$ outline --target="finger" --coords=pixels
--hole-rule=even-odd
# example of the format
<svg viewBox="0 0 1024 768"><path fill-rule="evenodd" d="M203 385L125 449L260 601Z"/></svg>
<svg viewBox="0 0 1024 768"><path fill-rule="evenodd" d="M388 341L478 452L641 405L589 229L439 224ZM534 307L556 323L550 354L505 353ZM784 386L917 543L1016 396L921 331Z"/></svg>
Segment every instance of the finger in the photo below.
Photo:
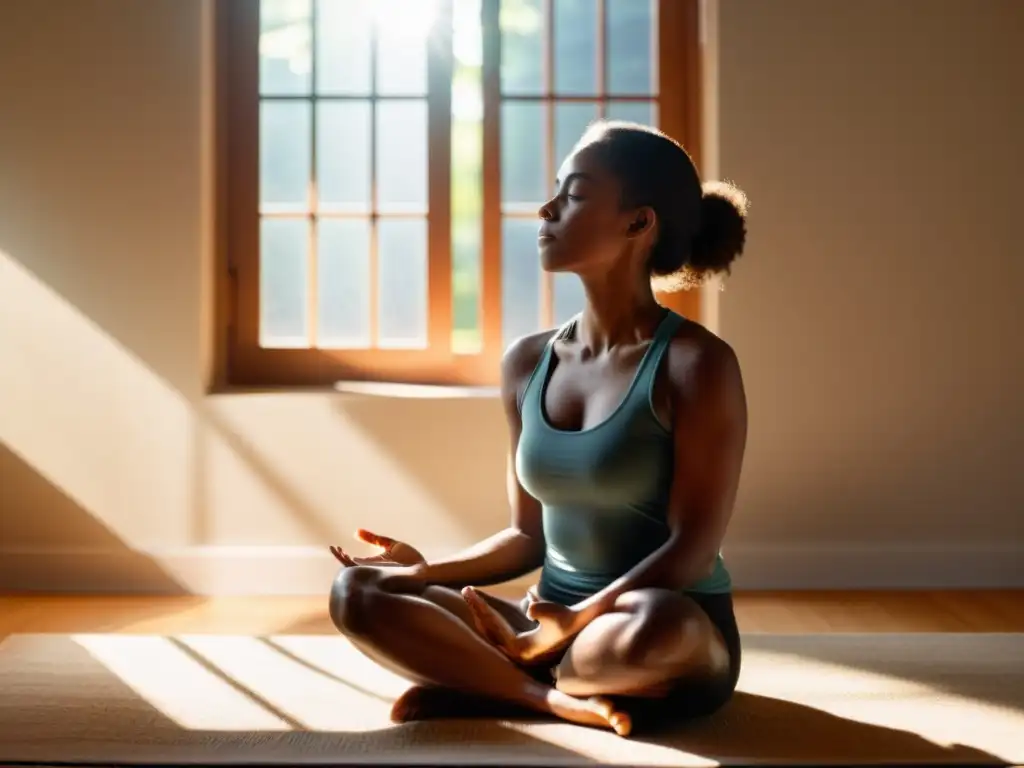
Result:
<svg viewBox="0 0 1024 768"><path fill-rule="evenodd" d="M512 650L514 634L503 619L494 610L486 600L482 597L471 587L466 587L462 592L468 606L475 625L484 636L506 653Z"/></svg>
<svg viewBox="0 0 1024 768"><path fill-rule="evenodd" d="M536 602L540 601L540 598L537 589L536 585L535 585L528 588L527 595L531 602Z"/></svg>
<svg viewBox="0 0 1024 768"><path fill-rule="evenodd" d="M477 612L471 609L470 614L471 620L476 631L487 641L496 647L500 650L504 651L500 638L495 635L490 626Z"/></svg>
<svg viewBox="0 0 1024 768"><path fill-rule="evenodd" d="M356 537L365 542L382 548L386 551L390 549L397 543L394 539L373 533L364 529L358 529L356 532Z"/></svg>
<svg viewBox="0 0 1024 768"><path fill-rule="evenodd" d="M340 555L339 559L342 563L348 567L355 567L361 564L357 562L357 561L342 551L340 551Z"/></svg>
<svg viewBox="0 0 1024 768"><path fill-rule="evenodd" d="M492 632L490 626L481 615L480 607L478 601L479 599L472 587L465 587L461 592L469 610L471 619L477 631L492 643L496 643L496 638L492 636Z"/></svg>
<svg viewBox="0 0 1024 768"><path fill-rule="evenodd" d="M344 565L348 567L352 567L359 564L355 560L345 553L341 547L333 546L329 549L336 559Z"/></svg>

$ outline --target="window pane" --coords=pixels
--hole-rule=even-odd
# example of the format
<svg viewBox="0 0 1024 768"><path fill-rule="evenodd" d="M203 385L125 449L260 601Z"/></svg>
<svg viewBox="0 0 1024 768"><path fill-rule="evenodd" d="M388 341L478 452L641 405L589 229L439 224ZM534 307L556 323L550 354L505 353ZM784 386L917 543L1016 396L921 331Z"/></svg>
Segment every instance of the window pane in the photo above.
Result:
<svg viewBox="0 0 1024 768"><path fill-rule="evenodd" d="M319 93L366 95L371 94L371 40L372 0L317 0L316 73L317 89Z"/></svg>
<svg viewBox="0 0 1024 768"><path fill-rule="evenodd" d="M425 95L427 90L427 46L436 11L436 0L375 0L377 43L377 75L376 88L379 93L397 95Z"/></svg>
<svg viewBox="0 0 1024 768"><path fill-rule="evenodd" d="M629 121L651 126L657 126L656 104L651 102L610 101L607 106L607 117L612 119Z"/></svg>
<svg viewBox="0 0 1024 768"><path fill-rule="evenodd" d="M503 327L503 342L506 347L519 337L539 330L540 321L541 273L537 239L539 221L535 219L505 219L503 223L502 262Z"/></svg>
<svg viewBox="0 0 1024 768"><path fill-rule="evenodd" d="M307 102L285 102L263 101L260 108L260 199L265 208L280 208L303 210L307 209L311 159L311 105Z"/></svg>
<svg viewBox="0 0 1024 768"><path fill-rule="evenodd" d="M309 226L306 219L265 219L261 220L260 266L260 329L261 345L265 347L294 347L308 345L307 324L307 251L309 239Z"/></svg>
<svg viewBox="0 0 1024 768"><path fill-rule="evenodd" d="M570 273L555 273L553 277L553 320L556 325L562 325L584 308L586 298L582 283L577 275Z"/></svg>
<svg viewBox="0 0 1024 768"><path fill-rule="evenodd" d="M427 225L425 219L380 220L378 225L379 331L379 346L394 348L422 348L427 344L428 310Z"/></svg>
<svg viewBox="0 0 1024 768"><path fill-rule="evenodd" d="M260 0L260 34L259 45L260 67L260 94L290 95L309 93L311 82L311 0Z"/></svg>
<svg viewBox="0 0 1024 768"><path fill-rule="evenodd" d="M592 95L597 93L597 65L598 3L594 0L559 0L553 5L554 19L554 86L557 93L567 95Z"/></svg>
<svg viewBox="0 0 1024 768"><path fill-rule="evenodd" d="M544 24L541 0L501 0L500 13L501 41L501 87L503 93L515 95L540 95L543 90L542 65L543 61L542 37Z"/></svg>
<svg viewBox="0 0 1024 768"><path fill-rule="evenodd" d="M544 122L544 105L540 103L505 102L502 106L501 150L502 158L502 203L523 203L540 204L546 200L553 181L546 178L544 146L545 127Z"/></svg>
<svg viewBox="0 0 1024 768"><path fill-rule="evenodd" d="M555 108L555 164L557 168L572 150L576 143L582 136L587 126L598 117L598 108L596 103L556 103Z"/></svg>
<svg viewBox="0 0 1024 768"><path fill-rule="evenodd" d="M607 16L607 55L608 91L613 94L652 95L656 93L653 75L654 40L655 36L654 9L654 0L606 0Z"/></svg>
<svg viewBox="0 0 1024 768"><path fill-rule="evenodd" d="M480 350L482 343L480 324L482 225L482 40L480 0L456 0L453 4L453 38L454 66L452 90L452 194L452 267L453 317L452 350L457 354L473 353Z"/></svg>
<svg viewBox="0 0 1024 768"><path fill-rule="evenodd" d="M317 108L317 182L320 208L328 210L349 210L368 211L370 207L371 172L370 163L370 133L371 105L369 101L345 101L341 102L319 102Z"/></svg>
<svg viewBox="0 0 1024 768"><path fill-rule="evenodd" d="M321 219L318 225L318 347L365 348L371 345L370 305L371 281L369 244L370 240L370 221L357 219Z"/></svg>
<svg viewBox="0 0 1024 768"><path fill-rule="evenodd" d="M427 103L421 100L378 102L376 127L377 135L376 156L377 160L378 208L382 210L425 212L427 207L427 173L428 169L427 136Z"/></svg>

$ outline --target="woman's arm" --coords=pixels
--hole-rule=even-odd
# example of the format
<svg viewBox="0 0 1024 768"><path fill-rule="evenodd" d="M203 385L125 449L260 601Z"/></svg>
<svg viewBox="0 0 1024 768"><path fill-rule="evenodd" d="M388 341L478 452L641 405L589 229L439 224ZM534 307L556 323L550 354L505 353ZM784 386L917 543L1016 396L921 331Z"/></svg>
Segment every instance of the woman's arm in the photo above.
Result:
<svg viewBox="0 0 1024 768"><path fill-rule="evenodd" d="M519 408L519 395L534 370L553 331L546 331L519 339L509 347L502 360L501 381L501 396L510 438L506 483L511 511L511 521L509 527L456 555L416 567L417 573L430 584L453 587L494 585L529 573L543 565L544 544L540 504L521 487L515 468L515 458L522 426Z"/></svg>
<svg viewBox="0 0 1024 768"><path fill-rule="evenodd" d="M703 341L677 338L668 354L668 374L673 405L675 464L668 514L671 536L665 544L607 587L572 607L588 621L610 610L619 596L627 592L652 587L678 590L693 584L711 573L732 514L745 447L747 430L747 408L740 367L731 347L715 336Z"/></svg>

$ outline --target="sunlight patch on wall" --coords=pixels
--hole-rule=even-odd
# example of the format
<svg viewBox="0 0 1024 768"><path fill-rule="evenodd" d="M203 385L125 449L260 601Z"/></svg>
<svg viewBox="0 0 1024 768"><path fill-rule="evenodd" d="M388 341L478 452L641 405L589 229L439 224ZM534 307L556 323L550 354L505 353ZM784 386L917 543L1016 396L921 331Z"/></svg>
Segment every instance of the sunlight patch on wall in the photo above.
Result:
<svg viewBox="0 0 1024 768"><path fill-rule="evenodd" d="M186 470L189 465L192 426L190 408L184 398L69 303L44 284L8 254L0 251L0 356L4 360L0 382L0 439L39 471L47 479L135 547L184 545L188 537L190 491Z"/></svg>
<svg viewBox="0 0 1024 768"><path fill-rule="evenodd" d="M416 477L424 462L413 460L414 467L402 462L402 447L422 438L422 432L430 423L419 404L397 403L368 428L352 422L352 417L337 405L338 395L286 393L212 399L207 410L227 431L244 437L245 447L215 447L208 456L210 505L218 510L210 543L242 543L241 535L249 537L247 543L283 543L273 539L273 528L258 529L274 510L267 506L266 492L248 493L249 506L237 500L241 485L239 455L246 452L258 458L271 489L286 477L291 489L289 502L295 518L309 518L301 541L326 548L329 536L341 537L338 543L361 555L373 551L353 538L354 529L362 527L395 537L406 537L426 554L444 553L472 544L476 537L468 534L463 510L448 508ZM436 477L438 484L455 486L467 482L456 464L450 467L451 479ZM505 524L508 515L499 508L493 531ZM443 436L438 436L434 455L446 453ZM497 484L494 494L503 501L503 488ZM368 404L380 411L380 400Z"/></svg>

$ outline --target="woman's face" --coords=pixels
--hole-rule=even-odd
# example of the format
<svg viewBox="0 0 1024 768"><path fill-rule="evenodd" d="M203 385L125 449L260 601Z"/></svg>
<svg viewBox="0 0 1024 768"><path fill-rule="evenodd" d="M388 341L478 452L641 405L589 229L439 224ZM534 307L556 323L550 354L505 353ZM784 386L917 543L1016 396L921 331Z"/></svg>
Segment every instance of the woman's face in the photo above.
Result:
<svg viewBox="0 0 1024 768"><path fill-rule="evenodd" d="M579 148L566 158L558 172L555 196L540 208L539 251L543 269L552 272L589 272L609 266L620 258L632 235L631 227L638 214L621 208L621 189L618 180L601 166L592 145Z"/></svg>

